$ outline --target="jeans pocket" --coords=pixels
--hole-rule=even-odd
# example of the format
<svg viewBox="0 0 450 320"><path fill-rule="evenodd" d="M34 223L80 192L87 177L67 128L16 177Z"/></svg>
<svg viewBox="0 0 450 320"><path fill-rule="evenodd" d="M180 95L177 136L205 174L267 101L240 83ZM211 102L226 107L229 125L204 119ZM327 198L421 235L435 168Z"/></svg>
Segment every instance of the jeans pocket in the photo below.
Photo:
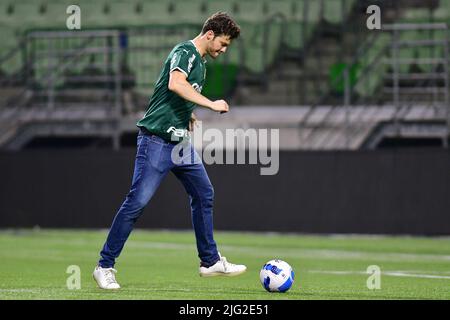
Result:
<svg viewBox="0 0 450 320"><path fill-rule="evenodd" d="M147 158L147 154L148 144L149 142L147 138L143 135L138 135L137 140L137 145L136 160L141 161L145 161Z"/></svg>

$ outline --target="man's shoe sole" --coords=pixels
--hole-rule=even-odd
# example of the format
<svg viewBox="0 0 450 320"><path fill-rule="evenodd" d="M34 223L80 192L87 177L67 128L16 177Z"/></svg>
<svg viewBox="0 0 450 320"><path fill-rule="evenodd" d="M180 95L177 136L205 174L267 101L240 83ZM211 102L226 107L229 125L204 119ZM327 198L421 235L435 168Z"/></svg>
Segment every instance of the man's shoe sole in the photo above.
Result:
<svg viewBox="0 0 450 320"><path fill-rule="evenodd" d="M231 277L240 275L246 272L246 268L245 270L239 272L227 273L220 272L206 273L200 273L198 274L202 277L209 277L220 276L224 276Z"/></svg>

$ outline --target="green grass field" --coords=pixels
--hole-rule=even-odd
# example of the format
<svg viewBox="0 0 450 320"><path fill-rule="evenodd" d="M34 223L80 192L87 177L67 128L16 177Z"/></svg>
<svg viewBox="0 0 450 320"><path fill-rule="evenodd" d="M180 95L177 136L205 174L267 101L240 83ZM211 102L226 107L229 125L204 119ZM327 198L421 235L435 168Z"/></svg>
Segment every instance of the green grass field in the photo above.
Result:
<svg viewBox="0 0 450 320"><path fill-rule="evenodd" d="M106 231L32 230L8 230L0 232L0 299L192 299L253 300L292 299L296 300L315 299L450 299L450 238L442 238L283 235L279 234L215 232L220 252L232 262L246 264L249 271L238 277L202 278L198 276L198 261L193 232L147 231L135 229L116 264L117 278L122 287L120 291L106 292L98 289L91 275L106 236ZM264 262L274 258L282 259L290 263L296 274L294 285L287 293L267 293L259 282L259 271ZM366 272L369 265L378 265L381 270L381 289L369 290L366 283L369 276ZM66 272L69 265L78 265L81 271L81 289L69 290L66 285L67 278L72 275Z"/></svg>

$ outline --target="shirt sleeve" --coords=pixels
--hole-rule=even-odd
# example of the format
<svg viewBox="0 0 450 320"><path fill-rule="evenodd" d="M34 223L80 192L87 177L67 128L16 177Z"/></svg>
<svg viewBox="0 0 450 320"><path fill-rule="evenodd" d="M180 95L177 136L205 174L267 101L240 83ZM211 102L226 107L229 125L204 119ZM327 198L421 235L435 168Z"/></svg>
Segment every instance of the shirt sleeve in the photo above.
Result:
<svg viewBox="0 0 450 320"><path fill-rule="evenodd" d="M173 55L170 64L170 72L175 71L173 70L178 70L182 72L188 77L190 73L192 68L193 62L196 59L195 54L185 49L181 48L177 50L176 50Z"/></svg>

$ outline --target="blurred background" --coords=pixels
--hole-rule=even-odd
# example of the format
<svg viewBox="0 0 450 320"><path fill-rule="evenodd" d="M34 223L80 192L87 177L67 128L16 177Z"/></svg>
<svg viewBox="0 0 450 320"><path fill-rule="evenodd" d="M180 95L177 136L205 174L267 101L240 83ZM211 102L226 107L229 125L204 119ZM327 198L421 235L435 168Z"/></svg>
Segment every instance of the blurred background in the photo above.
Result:
<svg viewBox="0 0 450 320"><path fill-rule="evenodd" d="M450 235L450 159L448 151L450 121L449 90L449 46L450 0L184 0L97 0L0 0L0 228L42 227L47 228L108 228L131 183L137 132L136 121L143 116L164 61L176 43L196 37L207 17L218 11L227 11L241 27L241 36L220 59L207 62L207 83L202 93L212 99L227 99L232 111L222 116L200 107L195 111L204 129L251 128L272 128L280 131L280 169L276 176L261 176L257 165L209 165L207 169L216 192L215 227L221 230L272 231L292 232ZM141 228L190 229L188 198L178 181L171 176L163 183L138 223ZM382 30L371 30L366 26L369 5L379 5ZM67 30L66 21L73 12L65 10L75 3L81 10L81 30Z"/></svg>

